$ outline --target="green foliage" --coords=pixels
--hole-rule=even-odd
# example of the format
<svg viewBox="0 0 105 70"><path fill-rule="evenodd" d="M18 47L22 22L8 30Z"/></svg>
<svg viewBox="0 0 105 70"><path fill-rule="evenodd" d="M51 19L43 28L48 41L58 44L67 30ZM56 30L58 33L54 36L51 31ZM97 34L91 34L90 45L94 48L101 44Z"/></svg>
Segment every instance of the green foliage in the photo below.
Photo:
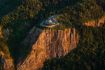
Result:
<svg viewBox="0 0 105 70"><path fill-rule="evenodd" d="M77 48L72 51L65 56L60 58L61 59L52 59L45 62L45 65L42 70L56 70L60 68L60 70L104 70L105 68L105 55L104 57L105 51L105 35L104 37L105 32L104 29L105 31L105 26L101 27L103 28L96 28L86 27L82 27L79 32L80 32L80 41Z"/></svg>
<svg viewBox="0 0 105 70"><path fill-rule="evenodd" d="M9 36L6 38L8 38L7 43L8 43L7 47L8 45L7 49L9 49L11 53L11 54L15 60L16 62L21 55L24 56L24 54L27 54L24 52L27 52L25 51L29 49L26 48L22 46L24 45L21 45L21 43L28 33L33 26L34 25L34 21L32 20L35 20L38 13L41 9L42 7L41 2L37 0L38 1L34 0L27 0L22 2L22 4L17 0L11 2L10 0L8 2L6 1L7 3L12 2L10 3L15 2L20 4L17 5L19 6L14 9L15 10L10 10L12 11L7 13L9 14L3 15L5 16L0 15L1 16L0 21L0 26L1 26L4 28L2 29L4 33L6 29L9 29ZM6 12L9 11L8 9ZM12 5L11 3L10 5ZM4 38L5 40L5 37Z"/></svg>
<svg viewBox="0 0 105 70"><path fill-rule="evenodd" d="M103 8L104 11L105 9L105 0L96 0L99 5Z"/></svg>
<svg viewBox="0 0 105 70"><path fill-rule="evenodd" d="M0 0L0 20L2 17L3 16L7 14L13 10L17 8L17 6L21 4L21 0L2 0L4 1Z"/></svg>
<svg viewBox="0 0 105 70"><path fill-rule="evenodd" d="M2 26L4 32L7 28L8 29L10 30L10 34L8 37L7 43L5 43L5 42L0 39L0 44L1 46L1 43L4 43L4 47L2 47L0 46L0 50L3 51L7 52L5 53L10 53L8 50L8 47L9 48L13 57L14 57L15 61L17 61L19 57L26 55L28 51L27 52L27 48L23 45L21 45L21 43L27 35L31 28L40 24L41 21L45 19L52 15L56 15L57 14L61 16L58 19L58 21L62 23L63 26L59 27L62 29L69 27L75 27L75 25L77 25L87 21L96 19L96 20L102 16L103 16L105 9L105 0L3 0L1 3L1 0L0 1L0 26ZM77 49L73 51L66 56L61 58L62 59L57 59L55 58L54 60L50 61L49 60L47 64L44 64L49 67L45 68L47 70L67 70L69 69L76 70L81 68L83 70L91 70L91 65L95 70L97 67L96 63L101 65L103 62L105 65L105 60L102 58L105 58L104 56L105 52L104 48L105 42L105 36L104 38L105 32L104 33L105 27L101 28L91 28L81 27L80 32L81 39L80 44L79 44ZM50 64L54 64L55 65L50 65ZM59 28L55 28L55 30L57 29ZM96 61L91 61L94 60ZM30 47L29 45L28 47ZM6 47L5 45L6 44ZM101 61L98 61L99 60Z"/></svg>

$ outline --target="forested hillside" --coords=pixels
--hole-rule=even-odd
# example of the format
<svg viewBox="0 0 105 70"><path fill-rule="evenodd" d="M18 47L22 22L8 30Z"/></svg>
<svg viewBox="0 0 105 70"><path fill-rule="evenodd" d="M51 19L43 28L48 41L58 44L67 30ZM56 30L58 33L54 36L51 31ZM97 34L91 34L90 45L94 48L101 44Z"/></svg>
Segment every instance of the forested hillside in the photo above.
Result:
<svg viewBox="0 0 105 70"><path fill-rule="evenodd" d="M15 67L18 63L18 62L24 60L27 56L30 51L31 47L30 49L31 46L22 44L25 38L26 38L30 31L34 26L39 28L42 29L46 29L41 27L40 28L40 23L45 20L49 17L54 15L58 15L58 17L57 19L63 26L56 28L51 28L58 31L60 27L62 29L74 27L78 31L80 38L77 48L73 50L65 56L60 58L53 58L55 59L47 60L44 64L44 68L43 66L42 70L105 70L105 46L105 25L103 25L100 27L97 26L93 27L90 26L90 27L84 25L85 22L92 21L94 20L96 24L97 24L100 19L100 18L105 16L105 0L0 0L0 59L2 58L2 52L5 56L5 58L8 58L13 59ZM2 70L2 61L0 60L0 66L1 70Z"/></svg>

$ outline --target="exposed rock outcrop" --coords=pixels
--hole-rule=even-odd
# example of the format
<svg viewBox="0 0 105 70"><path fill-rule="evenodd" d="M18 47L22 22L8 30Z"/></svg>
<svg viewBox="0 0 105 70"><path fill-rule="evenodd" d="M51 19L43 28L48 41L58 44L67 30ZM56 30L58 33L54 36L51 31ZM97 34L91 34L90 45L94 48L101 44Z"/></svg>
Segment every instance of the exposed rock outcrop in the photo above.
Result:
<svg viewBox="0 0 105 70"><path fill-rule="evenodd" d="M103 27L101 26L105 25L105 16L102 16L102 17L96 20L89 21L83 24L86 26L97 27Z"/></svg>
<svg viewBox="0 0 105 70"><path fill-rule="evenodd" d="M0 26L0 63L1 67L0 65L0 70L14 70L14 62L11 56L10 55L9 49L6 42L4 38L4 35L2 30L2 26Z"/></svg>
<svg viewBox="0 0 105 70"><path fill-rule="evenodd" d="M12 58L6 54L1 51L0 54L0 63L2 66L1 65L1 70L14 70L14 63Z"/></svg>
<svg viewBox="0 0 105 70"><path fill-rule="evenodd" d="M45 29L43 29L45 30L37 28L34 27L30 32L30 33L26 39L25 39L24 43L25 45L29 45L29 43L31 47L32 45L32 47L31 51L26 59L22 62L18 64L17 69L20 70L37 70L42 67L44 62L46 59L50 59L56 57L64 56L65 55L73 49L76 48L79 40L79 36L77 30L74 28L70 28L62 30ZM105 17L101 17L101 18L97 20L91 21L84 23L84 26L97 27L102 27L105 23Z"/></svg>
<svg viewBox="0 0 105 70"><path fill-rule="evenodd" d="M0 38L3 38L2 27L0 25Z"/></svg>
<svg viewBox="0 0 105 70"><path fill-rule="evenodd" d="M23 62L18 64L17 69L18 70L37 70L43 66L43 62L47 59L48 59L56 57L64 56L66 54L71 50L75 48L76 48L79 38L78 33L76 30L77 29L71 28L70 28L62 30L58 30L46 29L42 30L38 28L33 28L30 33L30 34L26 39L24 42L26 44L30 42L33 43L31 42L35 43L32 45L32 49L28 56Z"/></svg>
<svg viewBox="0 0 105 70"><path fill-rule="evenodd" d="M67 28L63 30L46 29L42 29L34 27L30 32L28 36L26 37L24 41L23 40L24 45L32 47L29 54L27 54L27 56L25 60L18 63L17 68L15 69L20 70L37 70L41 68L42 67L45 60L50 59L56 57L60 58L60 57L65 55L73 49L76 48L79 41L79 36L77 30L74 28ZM105 17L101 17L101 18L97 20L91 21L84 23L84 26L98 27L102 27L105 23ZM12 58L8 58L4 57L5 53L4 56L2 53L2 58L0 60L3 61L3 66L4 70L12 70L12 68L14 68L13 62ZM2 32L1 32L2 30L0 29L0 36L2 39L3 35L2 37Z"/></svg>

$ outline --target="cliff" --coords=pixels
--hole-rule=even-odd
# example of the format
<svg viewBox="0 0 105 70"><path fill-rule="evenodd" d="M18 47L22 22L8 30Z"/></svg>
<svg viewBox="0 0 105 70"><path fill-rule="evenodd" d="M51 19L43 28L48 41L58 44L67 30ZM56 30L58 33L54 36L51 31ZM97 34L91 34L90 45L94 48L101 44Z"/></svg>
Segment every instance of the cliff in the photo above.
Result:
<svg viewBox="0 0 105 70"><path fill-rule="evenodd" d="M15 70L37 70L42 67L45 60L55 58L55 57L59 58L62 56L64 56L72 50L77 47L78 43L79 42L81 37L82 36L78 35L86 32L83 32L81 28L90 27L94 28L101 27L104 25L105 25L105 18L104 16L96 20L89 21L86 19L92 19L97 18L105 13L105 9L104 4L105 6L105 1L103 0L2 0L2 3L1 0L0 1L0 66L0 70L14 70L14 68L16 65L16 69ZM59 28L51 29L42 29L37 27L33 27L33 26L37 26L39 24L48 17L54 15L58 15L59 17L57 18L58 22L60 22L69 28L65 28L64 30L55 30ZM81 23L82 21L80 20L86 21L85 23ZM71 28L68 26L70 25L75 28ZM63 26L57 26L60 27L65 27ZM79 27L80 29L82 31L79 31ZM78 24L80 21L80 25Z"/></svg>
<svg viewBox="0 0 105 70"><path fill-rule="evenodd" d="M26 45L31 44L32 48L30 53L29 53L27 57L24 61L19 63L17 67L18 70L37 70L41 68L42 67L45 60L50 59L56 57L60 58L60 56L64 56L65 55L73 49L76 48L79 41L79 36L77 30L74 28L67 28L63 30L59 30L47 29L41 29L34 27L30 32L30 33L24 41L23 43ZM105 21L105 17L101 17L100 19L92 21L87 21L89 22L84 23L84 26L93 27L101 27L103 26Z"/></svg>
<svg viewBox="0 0 105 70"><path fill-rule="evenodd" d="M4 40L0 39L0 63L1 67L0 65L0 70L14 70L14 62L11 56L10 57L10 53L6 43Z"/></svg>
<svg viewBox="0 0 105 70"><path fill-rule="evenodd" d="M102 17L96 20L89 21L84 23L85 26L98 27L102 27L105 23L105 16L102 16Z"/></svg>
<svg viewBox="0 0 105 70"><path fill-rule="evenodd" d="M22 62L18 64L17 69L18 70L37 70L42 67L45 60L50 59L56 57L60 58L58 57L63 56L69 52L73 49L76 48L79 38L78 33L76 30L77 29L72 28L64 29L65 30L60 30L46 29L42 30L38 28L33 28L30 33L29 36L28 35L24 42L26 44L30 44L28 43L32 44L33 41L33 43L32 48L30 53L28 55L26 59Z"/></svg>
<svg viewBox="0 0 105 70"><path fill-rule="evenodd" d="M16 67L18 67L15 69L20 70L36 70L40 69L43 65L43 62L44 64L45 60L50 59L56 57L60 58L60 57L65 55L73 49L76 48L79 41L79 37L78 32L75 28L68 28L61 30L57 30L46 28L48 29L43 29L35 27L33 27L29 32L29 33L22 43L23 44L26 46L30 46L31 48L29 54L27 54L27 56L24 60L20 60L20 61L17 65ZM4 69L5 70L11 70L11 68L14 68L14 64L12 58L7 58L6 59L7 54L3 52L1 53L0 54L3 57L0 60L0 61L4 63L2 64ZM98 27L102 27L104 25L105 19L103 16L102 18L100 18L97 22L95 21L91 21L84 23L85 26ZM0 33L1 35L2 38L2 33ZM10 57L10 55L8 56Z"/></svg>
<svg viewBox="0 0 105 70"><path fill-rule="evenodd" d="M0 27L0 38L3 38L2 31L2 27Z"/></svg>

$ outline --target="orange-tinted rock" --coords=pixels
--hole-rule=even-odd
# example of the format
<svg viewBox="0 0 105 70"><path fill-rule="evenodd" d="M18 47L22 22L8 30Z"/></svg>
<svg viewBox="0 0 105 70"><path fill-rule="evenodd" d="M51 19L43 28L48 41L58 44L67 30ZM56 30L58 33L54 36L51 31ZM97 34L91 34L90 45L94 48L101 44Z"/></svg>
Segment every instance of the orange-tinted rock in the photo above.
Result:
<svg viewBox="0 0 105 70"><path fill-rule="evenodd" d="M85 26L96 27L103 27L101 26L105 25L105 17L104 16L102 17L97 20L87 21L89 22L84 23Z"/></svg>
<svg viewBox="0 0 105 70"><path fill-rule="evenodd" d="M32 47L32 49L28 56L23 62L24 63L19 64L17 68L19 70L39 70L37 69L42 67L45 60L48 59L56 57L64 56L65 55L73 49L77 47L78 41L79 40L78 37L79 39L78 33L74 28L70 28L62 30L57 30L47 29L43 30L36 28L34 28L31 32L30 34L31 38L30 36L31 39L30 40L34 38L36 38L37 36L34 34L37 34L38 35L38 38L37 38L36 43L35 41ZM25 43L29 42L25 40ZM36 36L36 37L33 37L32 36ZM27 40L29 40L28 38ZM28 37L29 39L29 36Z"/></svg>
<svg viewBox="0 0 105 70"><path fill-rule="evenodd" d="M14 65L13 60L10 56L6 54L1 51L0 52L0 62L3 66L2 67L3 70L14 70Z"/></svg>

